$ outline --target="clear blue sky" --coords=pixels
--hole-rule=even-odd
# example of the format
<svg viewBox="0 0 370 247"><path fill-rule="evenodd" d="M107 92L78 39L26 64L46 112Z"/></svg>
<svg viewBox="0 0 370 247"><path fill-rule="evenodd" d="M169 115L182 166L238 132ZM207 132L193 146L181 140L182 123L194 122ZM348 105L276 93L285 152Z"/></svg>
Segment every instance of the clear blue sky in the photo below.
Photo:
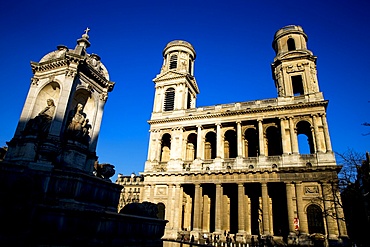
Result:
<svg viewBox="0 0 370 247"><path fill-rule="evenodd" d="M38 61L61 43L73 49L87 26L91 29L89 34L91 45L87 52L99 54L110 74L110 79L116 83L114 90L110 94L104 112L97 152L100 163L112 163L116 168L116 173L129 174L143 171L147 153L149 130L148 121L152 110L154 87L152 80L159 72L163 61L162 50L168 42L177 39L186 40L193 45L197 53L194 73L200 89L196 106L203 106L276 97L277 93L272 79L270 65L275 55L271 45L274 33L282 27L291 24L301 25L308 36L308 47L318 58L317 66L320 89L329 103L327 114L332 143L334 151L343 152L350 148L358 152L370 151L370 136L363 136L370 128L362 126L361 122L370 121L370 13L370 2L361 0L311 1L267 1L231 0L223 1L211 0L163 1L159 0L91 1L41 1L1 1L0 6L0 65L1 77L0 102L1 106L0 129L0 146L4 146L13 136L29 87L32 74L29 61Z"/></svg>

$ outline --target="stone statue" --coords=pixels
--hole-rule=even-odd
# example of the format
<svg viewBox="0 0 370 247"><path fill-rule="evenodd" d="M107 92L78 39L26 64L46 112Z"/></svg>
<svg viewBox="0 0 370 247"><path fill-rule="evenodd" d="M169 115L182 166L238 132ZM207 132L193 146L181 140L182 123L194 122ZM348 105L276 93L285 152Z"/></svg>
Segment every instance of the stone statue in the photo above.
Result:
<svg viewBox="0 0 370 247"><path fill-rule="evenodd" d="M68 139L84 142L88 141L89 134L89 130L91 127L85 113L83 111L83 105L79 103L77 105L75 110L70 112L70 115L67 128L67 133Z"/></svg>
<svg viewBox="0 0 370 247"><path fill-rule="evenodd" d="M115 170L113 165L109 164L100 164L96 161L94 165L94 172L95 176L96 176L100 178L104 178L102 179L108 180L115 174Z"/></svg>
<svg viewBox="0 0 370 247"><path fill-rule="evenodd" d="M34 118L29 120L23 132L24 135L31 135L44 136L48 133L52 119L54 115L55 109L55 105L53 99L47 99L47 106Z"/></svg>

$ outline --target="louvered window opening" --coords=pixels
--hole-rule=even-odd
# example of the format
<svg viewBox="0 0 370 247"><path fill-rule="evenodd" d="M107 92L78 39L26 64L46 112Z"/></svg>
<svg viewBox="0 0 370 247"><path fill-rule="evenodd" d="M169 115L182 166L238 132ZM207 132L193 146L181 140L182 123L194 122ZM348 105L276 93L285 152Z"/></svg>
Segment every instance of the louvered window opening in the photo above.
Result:
<svg viewBox="0 0 370 247"><path fill-rule="evenodd" d="M174 110L174 104L175 94L175 90L172 88L170 88L166 90L165 97L164 107L164 111L170 111Z"/></svg>
<svg viewBox="0 0 370 247"><path fill-rule="evenodd" d="M169 69L173 69L177 68L177 55L172 55L170 58L170 65Z"/></svg>

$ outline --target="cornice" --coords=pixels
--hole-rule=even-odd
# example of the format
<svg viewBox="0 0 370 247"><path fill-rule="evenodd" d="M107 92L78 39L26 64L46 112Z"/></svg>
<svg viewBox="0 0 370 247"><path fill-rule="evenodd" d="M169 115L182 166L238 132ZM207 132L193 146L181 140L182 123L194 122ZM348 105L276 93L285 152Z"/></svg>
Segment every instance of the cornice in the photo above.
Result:
<svg viewBox="0 0 370 247"><path fill-rule="evenodd" d="M329 101L320 101L318 102L314 102L295 104L279 106L275 106L265 107L250 109L246 109L231 111L220 112L210 113L205 112L205 113L201 115L191 116L171 117L167 117L163 119L149 120L148 123L151 124L160 124L164 123L177 122L193 120L206 119L218 118L223 117L234 116L238 116L252 114L256 113L271 112L281 111L314 107L322 106L326 107Z"/></svg>

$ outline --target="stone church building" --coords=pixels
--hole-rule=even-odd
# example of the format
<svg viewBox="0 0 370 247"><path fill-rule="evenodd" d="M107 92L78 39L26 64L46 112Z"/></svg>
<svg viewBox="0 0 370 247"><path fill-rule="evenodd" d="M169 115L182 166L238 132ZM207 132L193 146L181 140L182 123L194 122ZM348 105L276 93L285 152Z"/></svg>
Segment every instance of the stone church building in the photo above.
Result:
<svg viewBox="0 0 370 247"><path fill-rule="evenodd" d="M155 94L151 118L148 122L150 126L150 135L147 159L144 170L138 178L120 176L116 182L123 185L129 184L141 192L135 198L141 201L149 201L162 205L164 218L168 221L165 232L165 238L176 239L181 232L192 235L198 240L206 234L223 238L229 233L239 242L249 242L252 236L283 238L288 241L305 240L315 235L326 239L330 244L348 238L337 184L337 174L340 169L336 162L331 143L326 115L327 101L320 90L317 77L316 61L317 57L307 48L307 35L300 26L292 25L282 28L275 33L272 45L276 55L271 65L273 78L277 93L276 98L202 107L197 107L196 100L200 91L193 73L195 64L196 54L194 47L186 41L176 40L167 44L163 51L163 64L159 74L153 79L155 86ZM308 153L299 153L304 145Z"/></svg>

